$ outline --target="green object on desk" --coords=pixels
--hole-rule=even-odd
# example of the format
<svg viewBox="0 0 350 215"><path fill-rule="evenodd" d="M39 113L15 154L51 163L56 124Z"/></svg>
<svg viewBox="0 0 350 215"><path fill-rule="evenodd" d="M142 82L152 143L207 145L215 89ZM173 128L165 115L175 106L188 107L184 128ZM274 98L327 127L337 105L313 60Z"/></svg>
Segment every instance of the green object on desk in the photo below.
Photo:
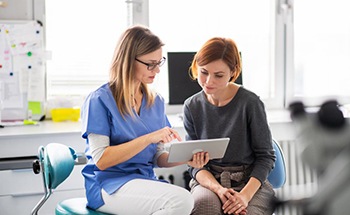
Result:
<svg viewBox="0 0 350 215"><path fill-rule="evenodd" d="M24 120L22 121L6 122L2 122L1 126L4 127L9 127L20 126L35 125L39 125L37 121L29 120Z"/></svg>
<svg viewBox="0 0 350 215"><path fill-rule="evenodd" d="M24 120L23 123L23 125L35 125L38 123L36 121L30 120Z"/></svg>

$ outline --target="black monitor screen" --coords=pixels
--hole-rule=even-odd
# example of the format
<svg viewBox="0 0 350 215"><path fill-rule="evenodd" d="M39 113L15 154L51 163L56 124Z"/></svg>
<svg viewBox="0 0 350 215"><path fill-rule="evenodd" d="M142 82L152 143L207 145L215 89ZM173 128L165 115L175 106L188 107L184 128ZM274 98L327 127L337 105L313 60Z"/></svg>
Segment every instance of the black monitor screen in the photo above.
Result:
<svg viewBox="0 0 350 215"><path fill-rule="evenodd" d="M167 52L167 56L169 79L169 103L174 105L179 104L183 104L186 99L194 94L198 92L202 89L199 85L196 80L192 80L189 75L189 69L191 65L194 56L196 52ZM242 85L242 73L235 82Z"/></svg>
<svg viewBox="0 0 350 215"><path fill-rule="evenodd" d="M199 85L196 80L192 80L189 75L189 69L194 56L196 52L168 52L167 60L168 64L169 82L169 104L183 104L186 99L192 95L200 91L202 89Z"/></svg>

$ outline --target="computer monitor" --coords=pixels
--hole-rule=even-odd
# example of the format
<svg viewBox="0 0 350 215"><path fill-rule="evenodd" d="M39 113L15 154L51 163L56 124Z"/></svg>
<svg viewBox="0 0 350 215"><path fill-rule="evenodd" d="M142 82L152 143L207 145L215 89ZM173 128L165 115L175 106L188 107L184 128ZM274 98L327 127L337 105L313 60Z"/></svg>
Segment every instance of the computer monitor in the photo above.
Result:
<svg viewBox="0 0 350 215"><path fill-rule="evenodd" d="M167 55L168 69L169 91L169 105L176 105L183 104L186 99L194 94L198 92L202 89L197 82L198 81L190 79L189 71L193 58L196 52L168 52ZM236 81L237 84L242 84L242 73Z"/></svg>
<svg viewBox="0 0 350 215"><path fill-rule="evenodd" d="M192 62L194 56L196 52L168 52L167 57L168 66L169 94L169 104L183 104L186 99L187 98L201 90L201 88L196 80L191 80L189 73L189 69Z"/></svg>

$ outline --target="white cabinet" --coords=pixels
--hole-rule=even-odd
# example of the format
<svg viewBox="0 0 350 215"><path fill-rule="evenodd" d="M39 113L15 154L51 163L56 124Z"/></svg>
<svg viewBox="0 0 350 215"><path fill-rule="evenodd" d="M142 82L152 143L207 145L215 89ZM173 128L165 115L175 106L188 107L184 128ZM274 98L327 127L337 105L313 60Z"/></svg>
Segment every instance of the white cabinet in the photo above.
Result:
<svg viewBox="0 0 350 215"><path fill-rule="evenodd" d="M83 154L85 149L85 141L81 138L79 122L68 122L56 123L49 121L45 121L36 126L7 127L0 129L0 188L0 215L29 215L31 211L34 207L44 195L44 187L42 174L35 174L31 168L32 161L37 157L39 146L54 142L61 143L70 146L75 149L78 154ZM46 214L50 215L54 214L55 207L58 202L68 198L85 196L84 181L81 171L84 165L75 165L72 173L53 193L47 201L39 211L40 215Z"/></svg>
<svg viewBox="0 0 350 215"><path fill-rule="evenodd" d="M29 214L34 207L44 195L43 179L41 174L35 175L31 169L20 169L18 170L8 170L0 171L1 184L0 193L0 214L12 215L22 215ZM45 214L50 215L54 214L54 210L57 203L62 200L74 197L84 197L85 193L83 177L81 171L84 165L76 165L69 178L60 185L53 193L44 205L39 211L39 215Z"/></svg>

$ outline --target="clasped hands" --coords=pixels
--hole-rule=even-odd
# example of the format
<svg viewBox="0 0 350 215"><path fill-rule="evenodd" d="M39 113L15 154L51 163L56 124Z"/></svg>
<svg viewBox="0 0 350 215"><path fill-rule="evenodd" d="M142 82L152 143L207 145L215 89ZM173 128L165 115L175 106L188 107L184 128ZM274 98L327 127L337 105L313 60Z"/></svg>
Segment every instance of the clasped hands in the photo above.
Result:
<svg viewBox="0 0 350 215"><path fill-rule="evenodd" d="M231 188L223 188L225 187L221 188L218 194L223 204L222 208L225 214L246 215L247 213L248 200L246 200L245 196Z"/></svg>

